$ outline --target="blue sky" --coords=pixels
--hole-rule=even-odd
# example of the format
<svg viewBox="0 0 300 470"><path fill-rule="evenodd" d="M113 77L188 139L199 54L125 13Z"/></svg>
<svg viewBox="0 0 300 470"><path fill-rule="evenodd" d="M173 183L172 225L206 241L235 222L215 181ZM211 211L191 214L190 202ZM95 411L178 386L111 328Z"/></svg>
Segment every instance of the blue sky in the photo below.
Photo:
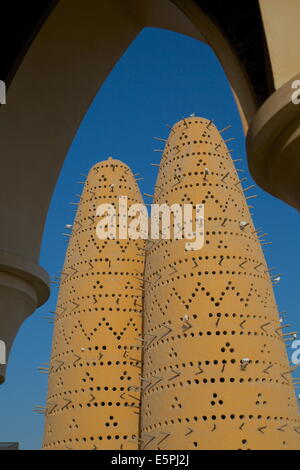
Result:
<svg viewBox="0 0 300 470"><path fill-rule="evenodd" d="M121 159L131 167L134 173L139 173L146 179L140 182L141 191L152 194L157 172L149 163L158 161L158 154L152 150L162 147L152 137L168 137L167 124L171 125L192 113L214 120L218 128L233 125L225 136L237 138L234 144L234 158L242 158L239 167L245 169L249 185L253 182L247 169L244 137L237 109L228 82L220 65L209 47L195 40L169 31L147 28L135 40L118 63L97 94L80 127L69 151L54 193L46 224L41 254L40 263L53 276L57 275L63 264L67 241L62 235L65 224L71 224L74 216L73 207L68 203L77 201L76 195L82 190L77 182L83 179L79 174L87 174L92 165L110 156ZM49 362L53 327L44 318L50 310L55 310L57 290L54 286L49 301L27 320L19 332L10 357L6 383L0 386L0 441L19 441L21 449L40 449L43 433L43 416L32 413L34 405L44 405L46 400L47 376L38 372L37 367L43 362ZM298 315L299 263L300 258L299 239L300 219L297 211L257 188L258 198L254 200L254 224L269 233L268 240L274 242L264 249L269 266L277 268L274 272L284 274L281 283L274 289L280 312L286 309L293 331L300 330L300 319Z"/></svg>

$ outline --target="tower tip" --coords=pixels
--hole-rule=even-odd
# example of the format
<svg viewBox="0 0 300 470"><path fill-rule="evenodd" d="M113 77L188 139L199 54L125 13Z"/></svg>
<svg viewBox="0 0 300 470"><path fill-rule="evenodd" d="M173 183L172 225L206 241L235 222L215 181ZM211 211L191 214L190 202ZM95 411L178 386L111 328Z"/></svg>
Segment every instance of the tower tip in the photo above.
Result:
<svg viewBox="0 0 300 470"><path fill-rule="evenodd" d="M214 120L199 116L195 115L195 113L183 118L174 124L171 128L172 132L173 131L179 127L182 127L187 129L190 125L197 124L202 124L205 129L209 129L209 128L214 126L215 128Z"/></svg>
<svg viewBox="0 0 300 470"><path fill-rule="evenodd" d="M93 165L89 173L89 176L97 174L100 170L101 168L106 167L110 167L114 168L119 166L131 171L127 164L122 161L123 160L116 159L110 156L105 160L103 160L98 162Z"/></svg>

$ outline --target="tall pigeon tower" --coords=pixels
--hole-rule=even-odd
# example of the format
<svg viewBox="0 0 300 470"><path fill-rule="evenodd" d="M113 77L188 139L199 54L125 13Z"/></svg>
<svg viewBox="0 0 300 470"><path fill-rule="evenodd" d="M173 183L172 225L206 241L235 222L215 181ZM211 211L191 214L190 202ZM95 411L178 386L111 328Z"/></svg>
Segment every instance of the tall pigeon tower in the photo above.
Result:
<svg viewBox="0 0 300 470"><path fill-rule="evenodd" d="M127 196L128 204L141 203L142 198L135 179L129 168L119 160L109 159L93 166L87 178L79 204L68 247L61 281L55 317L55 325L49 375L48 398L46 406L46 422L43 448L48 450L57 449L137 449L139 429L141 357L141 313L143 305L144 241L127 239L99 239L95 233L100 219L95 215L99 204L111 204L117 209L119 196ZM118 229L122 222L111 217L108 230L116 223Z"/></svg>
<svg viewBox="0 0 300 470"><path fill-rule="evenodd" d="M248 205L255 196L240 172L236 170L225 140L212 122L198 117L190 117L179 122L172 128L163 153L156 185L154 202L158 204L166 203L170 206L175 203L205 204L205 242L202 250L186 251L186 240L154 240L149 242L146 253L143 342L143 387L141 417L141 449L300 449L300 422L289 362L284 341L290 339L280 320L273 292L272 279L262 249L264 234L257 231L253 224Z"/></svg>

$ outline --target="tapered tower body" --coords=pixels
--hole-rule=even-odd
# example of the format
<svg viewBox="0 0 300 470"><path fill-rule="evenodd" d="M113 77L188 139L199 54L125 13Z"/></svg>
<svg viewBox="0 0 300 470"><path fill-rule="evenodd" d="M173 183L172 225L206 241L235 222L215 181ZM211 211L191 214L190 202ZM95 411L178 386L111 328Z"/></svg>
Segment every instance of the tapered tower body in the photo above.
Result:
<svg viewBox="0 0 300 470"><path fill-rule="evenodd" d="M247 202L251 200L251 189L243 188L243 178L236 170L226 143L212 122L201 118L191 117L176 124L171 131L164 150L157 181L154 201L159 204L189 203L205 205L205 244L200 251L186 251L186 240L160 240L149 242L146 254L144 316L143 335L144 339L143 384L141 419L141 448L148 449L300 449L300 420L291 375L291 369L286 352L282 326L274 297L271 279L259 239L252 222Z"/></svg>
<svg viewBox="0 0 300 470"><path fill-rule="evenodd" d="M50 368L44 444L44 449L138 449L140 392L141 348L141 331L142 289L144 266L143 241L127 239L99 239L96 234L99 217L95 216L99 204L110 204L117 208L119 196L127 196L128 204L141 203L142 199L136 181L129 168L119 160L109 159L94 166L88 175L79 204L68 247L61 279L57 308L55 314L55 325ZM122 223L117 220L117 227Z"/></svg>

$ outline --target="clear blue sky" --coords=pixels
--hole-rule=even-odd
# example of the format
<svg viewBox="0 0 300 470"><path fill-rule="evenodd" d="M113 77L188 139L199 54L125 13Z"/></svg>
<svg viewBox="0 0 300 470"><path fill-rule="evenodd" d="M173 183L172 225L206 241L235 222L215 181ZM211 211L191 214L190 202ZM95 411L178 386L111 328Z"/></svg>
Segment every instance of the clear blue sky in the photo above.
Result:
<svg viewBox="0 0 300 470"><path fill-rule="evenodd" d="M245 142L237 109L227 80L219 63L209 47L195 40L168 31L149 28L143 31L125 53L99 91L81 125L69 151L52 200L44 235L40 263L52 276L57 275L63 264L66 247L66 241L62 234L65 224L72 223L74 215L73 208L69 203L77 200L76 196L82 189L76 182L82 180L80 173L87 174L93 164L110 156L121 159L129 165L135 173L139 173L146 178L140 182L142 192L152 193L156 175L155 167L150 167L150 162L158 162L158 153L154 153L152 149L160 147L152 136L167 137L168 131L166 124L171 124L193 113L214 120L219 129L231 124L232 128L226 135L236 137L234 157L243 159L239 167L245 169L249 185L253 181L248 173L245 152ZM8 367L6 383L0 387L0 441L19 441L22 449L40 449L43 433L43 416L32 413L34 405L44 405L46 400L47 376L39 373L36 368L43 362L49 362L52 334L52 328L43 317L50 311L55 309L57 289L53 287L50 300L25 322L15 341ZM299 288L299 263L300 259L299 238L300 220L298 212L257 188L256 193L260 196L254 202L254 224L270 234L268 238L273 244L264 248L269 266L277 268L277 272L285 274L280 284L274 288L280 310L287 310L294 331L300 329L298 292Z"/></svg>

